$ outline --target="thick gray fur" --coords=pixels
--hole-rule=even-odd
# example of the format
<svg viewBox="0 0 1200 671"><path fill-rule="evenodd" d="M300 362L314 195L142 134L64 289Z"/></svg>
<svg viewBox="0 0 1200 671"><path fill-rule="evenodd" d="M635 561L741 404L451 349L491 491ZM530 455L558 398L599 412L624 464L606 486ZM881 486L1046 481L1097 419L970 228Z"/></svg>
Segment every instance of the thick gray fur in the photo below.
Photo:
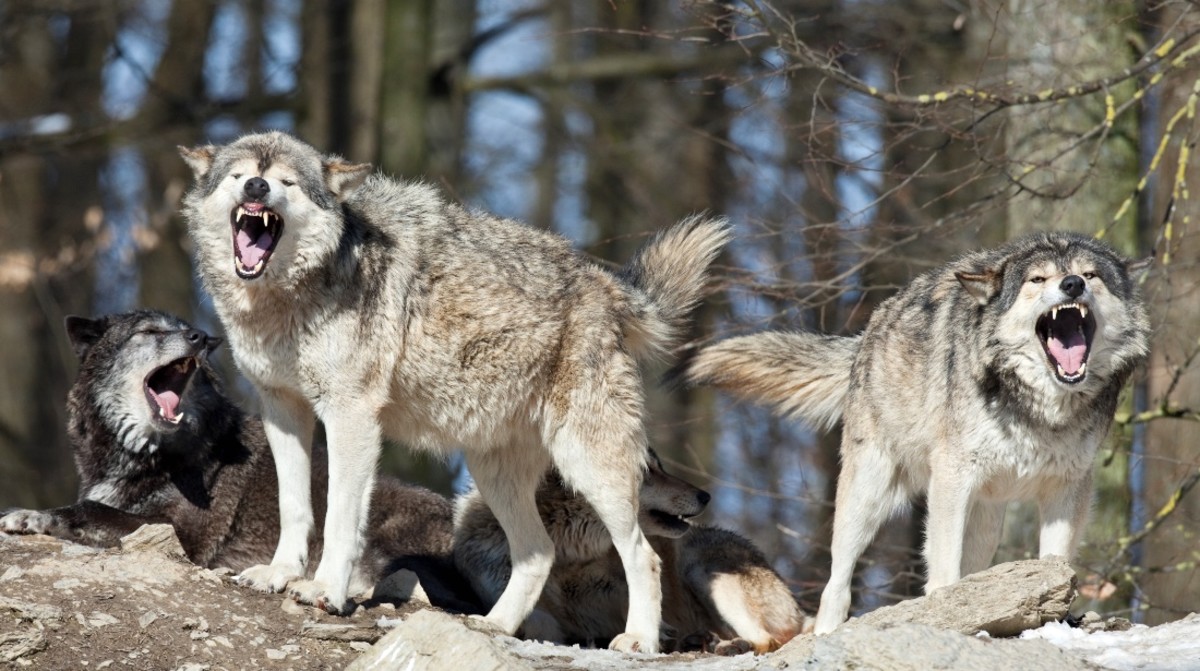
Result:
<svg viewBox="0 0 1200 671"><path fill-rule="evenodd" d="M843 417L842 466L837 489L830 581L825 589L815 628L821 634L831 630L847 617L854 564L884 521L923 491L927 493L929 514L925 550L929 591L988 566L999 541L1007 501L1036 500L1041 514L1040 555L1071 555L1081 537L1089 513L1093 458L1110 426L1123 385L1148 353L1149 319L1130 273L1135 265L1098 240L1073 233L1037 233L991 250L971 253L924 274L877 309L861 337L841 338L800 333L752 335L713 344L693 358L688 378L763 401L821 427ZM1038 334L1049 317L1084 315L1084 308L1094 329L1083 366L1077 358L1065 368Z"/></svg>
<svg viewBox="0 0 1200 671"><path fill-rule="evenodd" d="M68 317L66 329L79 360L79 372L68 396L68 430L81 483L77 503L44 511L14 510L0 518L0 530L10 533L44 533L95 546L111 546L145 523L171 523L189 559L202 566L241 570L269 560L280 536L275 468L260 418L245 413L225 395L206 356L220 341L171 315L150 309L95 318ZM416 572L434 604L459 611L478 612L477 599L450 561L453 507L446 498L423 488L406 485L392 478L380 478L370 502L370 530L364 555L355 568L355 591L364 591L393 571L404 567ZM156 417L156 402L147 395L147 382L156 371L183 361L191 365L193 373L179 389L178 424ZM313 472L313 489L324 490L325 457L318 449ZM314 538L309 551L320 556L320 539ZM323 517L323 506L317 505L316 517Z"/></svg>
<svg viewBox="0 0 1200 671"><path fill-rule="evenodd" d="M511 634L532 611L550 568L554 549L538 518L533 495L543 472L552 464L592 503L611 532L635 593L625 632L611 643L620 650L656 650L659 619L658 561L637 525L637 493L645 463L642 385L636 357L667 349L678 336L678 324L701 296L706 269L728 239L723 221L691 218L651 240L619 276L580 257L561 236L453 205L425 184L395 180L327 155L284 133L262 133L222 146L182 150L197 179L182 208L197 255L198 269L228 334L238 366L262 396L267 432L280 476L282 533L272 564L243 571L241 581L262 590L289 590L295 599L341 613L346 608L349 568L361 553L366 500L384 435L416 449L442 453L462 447L473 478L505 529L515 560L513 578L487 619ZM331 467L323 559L312 581L298 580L308 560L305 540L313 529L307 453L317 416L328 430ZM282 224L252 246L235 241L233 223L247 227L251 217ZM269 257L262 255L265 240L275 244Z"/></svg>

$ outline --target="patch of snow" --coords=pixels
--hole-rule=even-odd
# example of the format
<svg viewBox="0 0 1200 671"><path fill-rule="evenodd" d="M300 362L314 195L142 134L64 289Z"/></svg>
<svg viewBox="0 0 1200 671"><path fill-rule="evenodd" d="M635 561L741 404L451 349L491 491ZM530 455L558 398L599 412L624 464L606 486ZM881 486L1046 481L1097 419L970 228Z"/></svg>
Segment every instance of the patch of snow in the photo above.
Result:
<svg viewBox="0 0 1200 671"><path fill-rule="evenodd" d="M1193 613L1183 619L1151 628L1144 625L1136 625L1129 630L1091 633L1059 623L1049 623L1039 628L1022 633L1021 639L1043 639L1094 664L1119 671L1190 671L1200 667L1200 613Z"/></svg>

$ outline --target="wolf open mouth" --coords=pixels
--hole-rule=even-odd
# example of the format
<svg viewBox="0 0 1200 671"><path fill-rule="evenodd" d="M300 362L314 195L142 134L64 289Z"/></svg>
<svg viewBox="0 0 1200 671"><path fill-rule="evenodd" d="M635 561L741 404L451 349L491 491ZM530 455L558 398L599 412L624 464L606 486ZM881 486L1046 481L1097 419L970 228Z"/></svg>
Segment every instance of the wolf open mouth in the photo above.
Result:
<svg viewBox="0 0 1200 671"><path fill-rule="evenodd" d="M675 514L656 509L651 509L646 511L651 519L659 526L675 535L681 535L690 529L691 523L688 519L696 515Z"/></svg>
<svg viewBox="0 0 1200 671"><path fill-rule="evenodd" d="M192 377L200 365L196 356L180 358L154 370L146 379L144 385L145 394L150 404L151 412L156 421L167 427L173 427L179 424L186 415L181 408L182 398Z"/></svg>
<svg viewBox="0 0 1200 671"><path fill-rule="evenodd" d="M260 203L246 202L234 208L231 214L235 262L235 270L239 276L245 279L253 279L259 277L265 270L267 263L281 236L283 228L283 219L276 213Z"/></svg>
<svg viewBox="0 0 1200 671"><path fill-rule="evenodd" d="M1078 383L1086 377L1088 359L1096 326L1094 317L1090 313L1088 306L1078 303L1064 303L1053 308L1038 319L1036 326L1036 331L1051 367L1060 381L1070 384Z"/></svg>

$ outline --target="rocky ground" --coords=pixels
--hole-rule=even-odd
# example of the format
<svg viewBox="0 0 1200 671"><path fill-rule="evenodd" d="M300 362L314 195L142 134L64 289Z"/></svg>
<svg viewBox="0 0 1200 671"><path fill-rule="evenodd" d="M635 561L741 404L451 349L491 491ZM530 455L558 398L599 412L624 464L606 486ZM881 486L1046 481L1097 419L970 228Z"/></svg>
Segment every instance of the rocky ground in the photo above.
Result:
<svg viewBox="0 0 1200 671"><path fill-rule="evenodd" d="M197 568L186 561L169 527L144 527L115 550L97 550L45 537L0 536L0 660L6 668L219 670L224 669L451 669L461 671L504 669L575 669L593 671L639 668L659 670L824 669L1007 669L1068 671L1099 668L1121 642L1088 647L1088 630L1128 629L1127 624L1094 620L1083 630L1017 638L1023 631L1036 633L1065 616L1074 597L1074 572L1062 561L1026 561L1000 565L926 597L875 611L824 637L801 636L771 655L726 657L699 654L631 655L522 641L490 632L482 622L422 607L420 589L400 580L389 592L416 595L400 607L371 601L349 618L337 618L232 584L228 573ZM1186 668L1126 657L1121 669Z"/></svg>

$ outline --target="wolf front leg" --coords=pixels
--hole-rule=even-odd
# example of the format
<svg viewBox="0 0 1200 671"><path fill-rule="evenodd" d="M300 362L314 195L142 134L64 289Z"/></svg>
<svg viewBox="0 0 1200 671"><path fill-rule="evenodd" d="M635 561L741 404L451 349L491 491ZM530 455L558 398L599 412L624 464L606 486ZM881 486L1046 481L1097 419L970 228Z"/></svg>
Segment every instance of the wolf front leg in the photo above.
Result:
<svg viewBox="0 0 1200 671"><path fill-rule="evenodd" d="M280 535L276 551L270 564L250 567L238 576L238 583L263 591L280 592L291 582L303 576L307 564L308 542L314 523L311 495L310 457L315 418L310 405L302 398L285 390L260 390L265 431L275 465L279 489Z"/></svg>
<svg viewBox="0 0 1200 671"><path fill-rule="evenodd" d="M1038 501L1040 522L1039 557L1060 556L1069 560L1082 536L1090 514L1092 486L1092 475L1090 469L1081 478L1064 483L1058 487L1047 487L1044 496Z"/></svg>
<svg viewBox="0 0 1200 671"><path fill-rule="evenodd" d="M337 403L335 413L323 417L327 434L329 475L327 504L323 540L322 558L313 579L296 581L290 587L289 592L296 601L314 605L333 614L346 614L349 606L348 591L354 567L362 556L365 541L371 495L373 491L381 445L381 431L377 410L368 406L354 406L348 403Z"/></svg>

